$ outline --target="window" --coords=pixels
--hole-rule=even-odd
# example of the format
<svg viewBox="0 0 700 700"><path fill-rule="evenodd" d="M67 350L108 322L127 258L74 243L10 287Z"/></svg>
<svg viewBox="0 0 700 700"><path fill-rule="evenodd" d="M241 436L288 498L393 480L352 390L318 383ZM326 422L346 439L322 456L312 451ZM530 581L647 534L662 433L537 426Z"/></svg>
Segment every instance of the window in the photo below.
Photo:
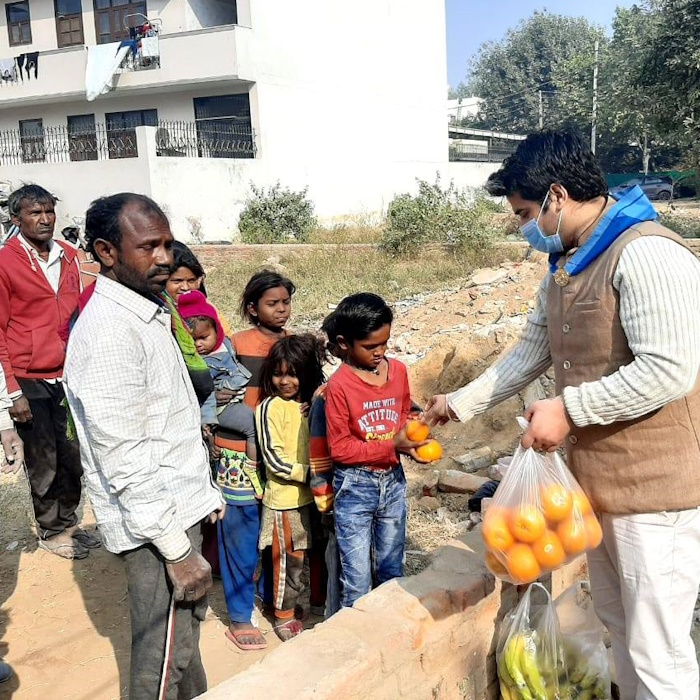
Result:
<svg viewBox="0 0 700 700"><path fill-rule="evenodd" d="M81 0L55 0L55 9L57 36L59 48L84 44Z"/></svg>
<svg viewBox="0 0 700 700"><path fill-rule="evenodd" d="M110 113L106 114L106 121L109 158L123 158L138 157L138 152L135 126L158 126L158 117L156 108L146 110L138 110Z"/></svg>
<svg viewBox="0 0 700 700"><path fill-rule="evenodd" d="M194 107L200 156L217 158L226 157L254 158L254 153L249 94L243 94L196 98L194 100Z"/></svg>
<svg viewBox="0 0 700 700"><path fill-rule="evenodd" d="M18 46L32 43L31 26L30 22L29 3L26 1L11 3L6 5L6 14L10 46Z"/></svg>
<svg viewBox="0 0 700 700"><path fill-rule="evenodd" d="M147 11L147 6L145 0L94 0L97 43L101 44L124 40L129 38L129 27L135 27L143 24Z"/></svg>
<svg viewBox="0 0 700 700"><path fill-rule="evenodd" d="M19 121L21 146L22 152L22 162L26 163L45 162L45 151L43 121L42 119L33 119Z"/></svg>
<svg viewBox="0 0 700 700"><path fill-rule="evenodd" d="M96 129L94 113L86 115L82 115L68 116L67 121L69 145L69 153L71 161L83 161L98 160L98 154Z"/></svg>

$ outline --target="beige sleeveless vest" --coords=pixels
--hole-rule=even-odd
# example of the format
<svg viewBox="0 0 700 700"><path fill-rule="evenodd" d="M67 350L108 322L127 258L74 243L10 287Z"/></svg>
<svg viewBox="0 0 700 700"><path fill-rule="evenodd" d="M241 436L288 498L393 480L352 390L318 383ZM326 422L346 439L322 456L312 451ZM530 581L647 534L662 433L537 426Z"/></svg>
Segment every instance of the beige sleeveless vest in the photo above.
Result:
<svg viewBox="0 0 700 700"><path fill-rule="evenodd" d="M597 511L618 514L626 514L688 509L700 505L700 380L688 395L636 420L574 429L567 439L568 464ZM586 269L570 279L568 286L560 287L552 279L547 296L548 333L558 395L566 387L599 380L633 361L634 357L629 347L619 316L619 296L612 283L621 253L627 244L641 236L661 236L686 246L678 235L655 222L645 222L629 229ZM564 256L559 263L562 267L566 261Z"/></svg>

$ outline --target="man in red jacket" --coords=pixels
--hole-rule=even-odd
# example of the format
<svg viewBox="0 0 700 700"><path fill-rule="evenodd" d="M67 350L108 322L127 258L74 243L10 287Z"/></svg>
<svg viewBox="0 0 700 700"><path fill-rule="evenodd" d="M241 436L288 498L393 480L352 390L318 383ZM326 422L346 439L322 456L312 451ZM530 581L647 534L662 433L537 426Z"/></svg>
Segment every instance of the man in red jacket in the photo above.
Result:
<svg viewBox="0 0 700 700"><path fill-rule="evenodd" d="M80 272L75 251L70 245L53 240L56 198L39 185L26 185L10 194L9 205L12 221L21 231L0 250L0 362L5 375L9 396L13 402L9 412L25 445L25 459L32 495L40 547L65 558L85 558L91 548L100 547L99 541L78 528L76 510L80 501L82 471L77 440L69 440L66 433L67 417L61 381L65 356L69 320L78 305Z"/></svg>

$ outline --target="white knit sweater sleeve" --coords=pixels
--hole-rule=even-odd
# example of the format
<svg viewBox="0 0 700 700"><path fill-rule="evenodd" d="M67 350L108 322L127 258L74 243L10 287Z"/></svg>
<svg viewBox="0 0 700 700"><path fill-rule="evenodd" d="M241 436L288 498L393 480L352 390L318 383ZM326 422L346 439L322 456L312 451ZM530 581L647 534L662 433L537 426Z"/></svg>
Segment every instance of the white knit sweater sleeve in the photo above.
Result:
<svg viewBox="0 0 700 700"><path fill-rule="evenodd" d="M494 406L522 390L551 366L551 358L548 339L547 326L546 297L551 275L547 274L539 288L535 309L528 318L526 326L520 339L516 345L478 378L462 388L448 395L448 405L457 417L464 422Z"/></svg>
<svg viewBox="0 0 700 700"><path fill-rule="evenodd" d="M600 380L564 389L563 396L568 414L576 425L607 424L641 417L689 393L695 385L700 364L700 261L687 249L668 239L658 236L640 237L626 246L620 258L613 283L620 297L620 319L631 350L635 358L632 362Z"/></svg>

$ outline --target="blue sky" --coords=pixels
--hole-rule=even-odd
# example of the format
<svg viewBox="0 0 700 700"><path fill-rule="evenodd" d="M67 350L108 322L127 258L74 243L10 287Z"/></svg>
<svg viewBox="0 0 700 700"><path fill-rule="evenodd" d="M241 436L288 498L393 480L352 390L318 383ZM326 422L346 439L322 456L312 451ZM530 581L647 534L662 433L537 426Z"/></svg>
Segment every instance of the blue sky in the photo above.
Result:
<svg viewBox="0 0 700 700"><path fill-rule="evenodd" d="M616 6L631 6L635 0L586 0L580 3L572 0L553 0L548 3L538 2L534 0L446 0L448 83L454 87L465 78L469 59L483 42L502 38L509 28L517 26L520 20L528 18L535 10L546 9L552 13L574 16L584 16L591 21L609 28Z"/></svg>

